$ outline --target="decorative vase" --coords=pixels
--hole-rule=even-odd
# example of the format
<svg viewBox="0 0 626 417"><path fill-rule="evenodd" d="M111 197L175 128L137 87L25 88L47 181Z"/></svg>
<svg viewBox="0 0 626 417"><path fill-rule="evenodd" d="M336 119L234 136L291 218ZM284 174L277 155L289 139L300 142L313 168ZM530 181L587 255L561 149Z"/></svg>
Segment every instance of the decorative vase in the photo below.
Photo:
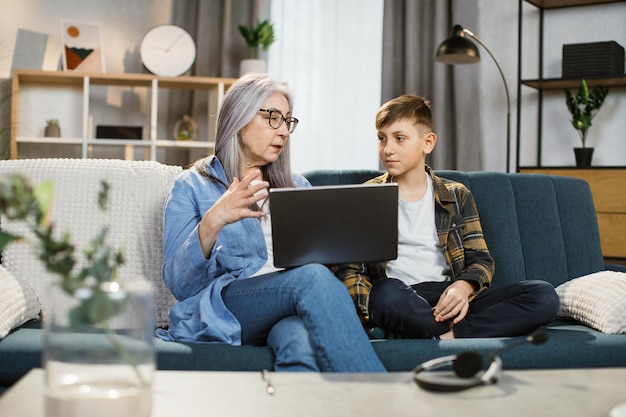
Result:
<svg viewBox="0 0 626 417"><path fill-rule="evenodd" d="M59 137L61 136L60 127L57 125L49 125L51 126L46 126L44 130L44 137Z"/></svg>
<svg viewBox="0 0 626 417"><path fill-rule="evenodd" d="M198 129L198 125L192 117L188 115L184 115L182 119L176 122L174 129L174 137L178 140L193 140L196 136Z"/></svg>
<svg viewBox="0 0 626 417"><path fill-rule="evenodd" d="M51 285L43 312L44 332L43 362L45 370L45 416L50 417L106 416L127 417L149 417L152 409L152 381L155 368L155 357L153 344L155 307L153 289L149 282L140 277L126 280L104 282L97 288L82 286L70 294L58 282Z"/></svg>
<svg viewBox="0 0 626 417"><path fill-rule="evenodd" d="M240 62L240 76L250 73L266 73L266 64L264 60L258 59L245 59Z"/></svg>
<svg viewBox="0 0 626 417"><path fill-rule="evenodd" d="M581 168L587 168L591 166L592 156L593 156L594 148L574 148L576 167Z"/></svg>

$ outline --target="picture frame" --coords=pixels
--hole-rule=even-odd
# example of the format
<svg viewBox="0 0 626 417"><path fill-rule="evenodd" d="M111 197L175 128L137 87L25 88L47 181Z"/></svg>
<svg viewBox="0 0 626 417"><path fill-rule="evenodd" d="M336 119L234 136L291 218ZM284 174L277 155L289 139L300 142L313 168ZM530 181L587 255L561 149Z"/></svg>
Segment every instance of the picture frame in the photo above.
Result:
<svg viewBox="0 0 626 417"><path fill-rule="evenodd" d="M65 20L61 20L61 37L63 61L63 70L96 73L104 73L105 71L103 50L101 42L100 29L100 25L96 23L81 22Z"/></svg>

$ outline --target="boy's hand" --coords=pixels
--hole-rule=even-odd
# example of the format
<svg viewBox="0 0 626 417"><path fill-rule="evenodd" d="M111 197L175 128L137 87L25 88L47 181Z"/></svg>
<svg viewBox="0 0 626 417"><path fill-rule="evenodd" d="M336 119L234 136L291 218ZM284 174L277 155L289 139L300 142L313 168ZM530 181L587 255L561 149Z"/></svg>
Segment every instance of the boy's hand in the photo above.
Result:
<svg viewBox="0 0 626 417"><path fill-rule="evenodd" d="M469 296L475 290L470 283L462 280L459 280L452 283L442 294L437 304L433 309L433 313L436 322L444 322L452 319L455 325L464 319L469 309Z"/></svg>

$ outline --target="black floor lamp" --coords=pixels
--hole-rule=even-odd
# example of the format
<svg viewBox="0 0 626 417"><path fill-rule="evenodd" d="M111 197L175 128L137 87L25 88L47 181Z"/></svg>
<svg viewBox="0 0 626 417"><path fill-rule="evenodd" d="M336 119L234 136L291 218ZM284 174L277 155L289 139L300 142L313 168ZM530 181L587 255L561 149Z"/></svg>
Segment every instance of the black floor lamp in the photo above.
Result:
<svg viewBox="0 0 626 417"><path fill-rule="evenodd" d="M495 63L501 75L505 90L507 103L507 121L506 164L506 172L510 171L510 149L511 145L510 136L510 100L508 86L503 72L498 62L492 53L482 41L470 31L459 25L455 25L451 31L451 36L440 44L436 53L435 60L449 65L464 64L470 64L478 62L480 58L479 52L475 44L464 36L467 35L475 40L487 51Z"/></svg>

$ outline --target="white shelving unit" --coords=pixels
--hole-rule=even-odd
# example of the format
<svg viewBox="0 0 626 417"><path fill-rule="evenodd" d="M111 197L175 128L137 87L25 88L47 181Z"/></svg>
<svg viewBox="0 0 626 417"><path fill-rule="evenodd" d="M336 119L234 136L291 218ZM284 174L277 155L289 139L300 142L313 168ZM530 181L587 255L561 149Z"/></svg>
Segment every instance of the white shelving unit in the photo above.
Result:
<svg viewBox="0 0 626 417"><path fill-rule="evenodd" d="M19 159L19 144L80 145L82 158L90 158L92 146L124 147L125 159L134 159L134 147L145 148L145 159L157 160L157 149L205 149L214 147L216 115L225 92L237 79L227 78L181 76L179 77L161 77L148 74L109 74L47 71L15 70L13 74L12 87L11 137L10 154L11 159ZM148 101L147 128L141 140L131 139L93 138L93 130L94 106L91 105L94 86L102 86L143 87L148 89ZM64 91L81 90L82 109L80 113L80 137L63 137L57 138L33 136L32 129L27 129L20 121L22 99L22 91L52 88ZM207 137L188 141L175 140L167 137L158 137L159 115L159 92L164 89L181 89L205 91L208 95L207 103L206 129Z"/></svg>

